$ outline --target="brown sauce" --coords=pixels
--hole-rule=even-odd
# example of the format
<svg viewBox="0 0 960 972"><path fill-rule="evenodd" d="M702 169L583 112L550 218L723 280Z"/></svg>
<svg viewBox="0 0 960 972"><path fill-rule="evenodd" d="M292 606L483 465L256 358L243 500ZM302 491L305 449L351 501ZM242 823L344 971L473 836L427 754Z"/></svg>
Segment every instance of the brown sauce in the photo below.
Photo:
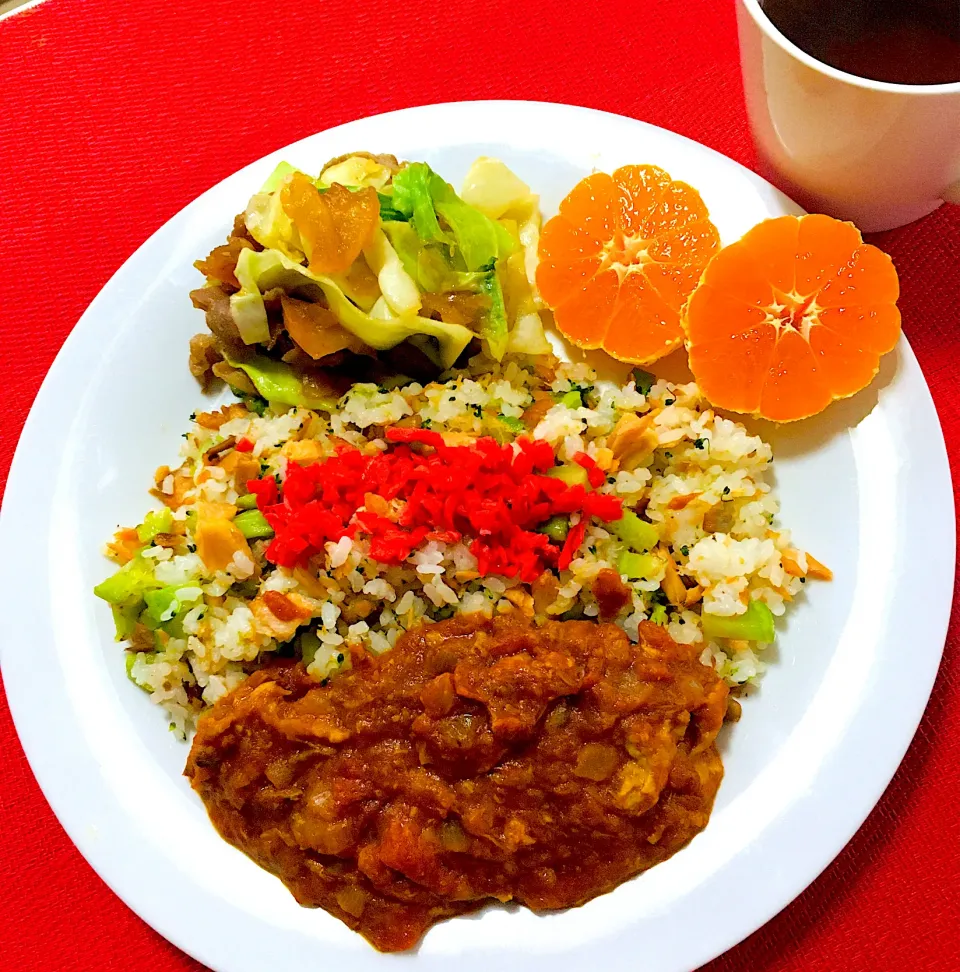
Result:
<svg viewBox="0 0 960 972"><path fill-rule="evenodd" d="M520 902L537 911L576 906L671 856L706 825L723 770L714 742L726 710L727 688L690 647L676 645L663 629L645 622L636 646L615 626L584 621L550 622L538 628L512 617L489 620L477 614L410 630L381 658L356 658L354 668L321 686L298 664L280 663L255 674L201 719L186 771L221 835L283 881L302 905L325 908L385 952L413 947L432 923L476 908L489 899Z"/></svg>

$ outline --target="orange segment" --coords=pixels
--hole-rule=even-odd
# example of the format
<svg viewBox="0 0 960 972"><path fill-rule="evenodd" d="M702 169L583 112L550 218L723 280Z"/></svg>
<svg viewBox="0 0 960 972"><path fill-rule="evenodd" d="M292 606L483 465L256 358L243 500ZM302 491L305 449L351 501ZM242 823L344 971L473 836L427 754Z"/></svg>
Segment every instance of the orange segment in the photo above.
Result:
<svg viewBox="0 0 960 972"><path fill-rule="evenodd" d="M608 331L610 319L616 307L620 285L618 277L614 270L608 269L592 275L565 299L563 305L565 314L569 319L577 321L577 346L587 349L594 349L602 346Z"/></svg>
<svg viewBox="0 0 960 972"><path fill-rule="evenodd" d="M713 257L682 312L690 367L705 397L716 407L754 414L780 423L816 415L834 400L852 395L870 383L879 369L879 357L893 349L900 335L898 276L888 255L864 242L856 227L824 215L788 216L765 221Z"/></svg>
<svg viewBox="0 0 960 972"><path fill-rule="evenodd" d="M728 339L704 344L696 347L696 353L715 367L738 375L738 381L729 390L727 408L734 411L750 411L762 392L768 373L776 341L775 333L761 322L757 326L749 327ZM690 367L693 372L694 351L690 352Z"/></svg>
<svg viewBox="0 0 960 972"><path fill-rule="evenodd" d="M614 308L610 317L603 346L606 352L622 360L635 361L655 360L676 347L675 336L675 322L678 314L668 306L651 285L644 273L627 274L620 284Z"/></svg>
<svg viewBox="0 0 960 972"><path fill-rule="evenodd" d="M581 180L560 204L560 215L581 230L586 237L599 243L605 243L612 235L618 224L621 207L618 190L611 177L603 173L598 173Z"/></svg>
<svg viewBox="0 0 960 972"><path fill-rule="evenodd" d="M698 192L686 183L667 181L661 187L660 195L649 217L641 226L641 233L649 237L654 237L665 229L679 229L707 216L707 212ZM665 180L669 180L669 176L660 170Z"/></svg>
<svg viewBox="0 0 960 972"><path fill-rule="evenodd" d="M838 397L846 397L855 393L870 383L875 373L875 355L859 347L853 335L842 335L826 326L811 329L809 344L819 369L826 383Z"/></svg>
<svg viewBox="0 0 960 972"><path fill-rule="evenodd" d="M828 307L821 312L820 319L825 327L835 331L849 334L865 350L873 351L878 356L889 352L895 347L900 333L900 314L894 303L888 303L854 308Z"/></svg>
<svg viewBox="0 0 960 972"><path fill-rule="evenodd" d="M832 396L823 376L818 369L816 360L809 343L795 331L787 331L777 342L776 349L762 387L760 399L760 414L778 423L794 419L795 403L801 397L812 410L811 414L821 411L831 403Z"/></svg>
<svg viewBox="0 0 960 972"><path fill-rule="evenodd" d="M798 292L808 295L816 292L827 281L836 275L852 253L858 249L862 241L859 231L852 223L839 223L831 217L813 214L805 217L798 226L796 273L796 288Z"/></svg>
<svg viewBox="0 0 960 972"><path fill-rule="evenodd" d="M651 263L646 266L644 275L661 298L678 316L689 295L698 284L701 273L698 267Z"/></svg>
<svg viewBox="0 0 960 972"><path fill-rule="evenodd" d="M544 225L540 240L537 282L542 297L553 310L558 330L581 348L602 348L618 359L646 364L672 351L683 342L680 311L699 279L705 265L719 248L719 236L697 191L653 165L619 167L612 175L597 172L578 183L560 205L559 214Z"/></svg>
<svg viewBox="0 0 960 972"><path fill-rule="evenodd" d="M661 169L653 166L627 166L616 169L611 178L618 187L623 231L630 233L640 233L648 223L666 188L670 183L670 176Z"/></svg>
<svg viewBox="0 0 960 972"><path fill-rule="evenodd" d="M847 308L867 304L886 304L895 303L899 296L899 285L889 257L874 246L860 246L831 279L827 280L820 291L819 303L825 307Z"/></svg>
<svg viewBox="0 0 960 972"><path fill-rule="evenodd" d="M558 303L581 288L598 271L602 258L600 243L588 237L584 230L563 220L551 220L543 227L540 246L541 254L548 253L547 257L541 256L537 279L549 279Z"/></svg>
<svg viewBox="0 0 960 972"><path fill-rule="evenodd" d="M762 302L768 297L770 285L786 293L795 289L799 227L793 217L784 217L765 221L757 225L750 233L755 233L751 247L742 249L737 255L743 260L735 276L738 284L746 284L748 280L751 288L759 284L759 293L751 292L751 301L758 300Z"/></svg>

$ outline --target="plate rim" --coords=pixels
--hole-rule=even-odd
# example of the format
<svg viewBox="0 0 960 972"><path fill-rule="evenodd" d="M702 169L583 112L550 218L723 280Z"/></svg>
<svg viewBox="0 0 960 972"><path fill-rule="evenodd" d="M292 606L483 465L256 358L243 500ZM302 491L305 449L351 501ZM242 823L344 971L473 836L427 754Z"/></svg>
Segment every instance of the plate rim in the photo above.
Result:
<svg viewBox="0 0 960 972"><path fill-rule="evenodd" d="M0 520L0 550L12 549L24 518L16 515L27 495L21 485L31 467L30 448L50 407L56 403L58 381L76 346L81 345L84 320L94 315L132 263L191 208L231 179L269 160L275 160L304 142L354 124L392 117L478 107L482 110L557 110L597 116L668 134L747 174L754 183L774 188L759 176L719 152L676 133L624 115L550 102L500 100L438 103L411 107L358 119L309 135L247 164L195 197L147 238L109 278L73 327L45 376L22 429L10 468ZM0 656L9 707L23 750L45 797L69 837L101 879L150 926L188 954L211 967L231 972L240 966L224 965L207 943L188 939L141 894L117 881L107 855L86 835L70 810L60 766L52 759L22 687L30 685L30 666L19 663L9 646L24 642L9 606L30 571L17 572L8 558L0 567L0 604L7 608L0 612ZM942 588L947 595L934 600L930 630L935 632L939 650L918 681L917 701L905 718L901 712L894 745L886 748L890 769L873 772L868 794L860 790L855 811L843 813L845 825L826 851L821 848L807 861L801 877L784 882L789 886L772 895L768 907L753 907L752 917L731 929L725 939L715 935L710 945L691 953L699 966L732 947L768 921L807 888L837 856L876 805L902 761L926 708L940 663L952 604L956 536L953 528L938 549L940 554L923 565L935 588ZM932 489L942 493L940 499L955 526L954 497L945 443L933 397L905 336L899 345L904 369L915 369L926 394L915 405L925 413L924 425L937 441L926 462L940 468ZM533 955L516 967L534 968Z"/></svg>

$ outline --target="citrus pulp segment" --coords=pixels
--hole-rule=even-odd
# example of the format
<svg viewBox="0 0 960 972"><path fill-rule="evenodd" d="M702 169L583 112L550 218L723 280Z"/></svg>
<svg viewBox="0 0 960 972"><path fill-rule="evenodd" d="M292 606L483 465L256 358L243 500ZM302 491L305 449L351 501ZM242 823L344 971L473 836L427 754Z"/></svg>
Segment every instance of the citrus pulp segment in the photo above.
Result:
<svg viewBox="0 0 960 972"><path fill-rule="evenodd" d="M866 387L878 372L880 356L894 349L900 333L898 276L888 255L864 241L854 225L821 215L782 216L760 223L737 242L721 250L706 267L701 282L688 301L683 316L690 367L705 397L715 406L783 422L805 418L820 412L835 399L847 397Z"/></svg>
<svg viewBox="0 0 960 972"><path fill-rule="evenodd" d="M697 191L684 183L675 181L663 170L650 164L620 167L611 174L595 173L579 182L561 203L559 213L544 225L540 242L537 281L541 295L553 310L558 330L577 346L587 349L602 348L617 359L646 364L678 348L684 339L679 314L707 262L719 248L719 236Z"/></svg>

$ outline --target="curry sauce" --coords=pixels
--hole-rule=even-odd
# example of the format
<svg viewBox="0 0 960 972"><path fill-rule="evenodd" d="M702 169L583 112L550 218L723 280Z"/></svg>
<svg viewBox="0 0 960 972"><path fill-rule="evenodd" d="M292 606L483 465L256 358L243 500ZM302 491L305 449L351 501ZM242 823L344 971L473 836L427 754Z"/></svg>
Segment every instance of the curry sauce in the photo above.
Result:
<svg viewBox="0 0 960 972"><path fill-rule="evenodd" d="M723 771L714 742L726 710L727 688L714 671L699 662L695 647L677 645L662 628L644 621L636 645L616 626L585 621L549 622L538 628L518 618L469 615L409 630L384 656L357 655L351 669L321 686L298 664L283 661L256 673L201 718L186 771L221 835L283 881L302 905L326 909L385 952L413 947L430 925L445 917L477 909L488 899L520 902L537 911L576 906L671 856L706 825Z"/></svg>

